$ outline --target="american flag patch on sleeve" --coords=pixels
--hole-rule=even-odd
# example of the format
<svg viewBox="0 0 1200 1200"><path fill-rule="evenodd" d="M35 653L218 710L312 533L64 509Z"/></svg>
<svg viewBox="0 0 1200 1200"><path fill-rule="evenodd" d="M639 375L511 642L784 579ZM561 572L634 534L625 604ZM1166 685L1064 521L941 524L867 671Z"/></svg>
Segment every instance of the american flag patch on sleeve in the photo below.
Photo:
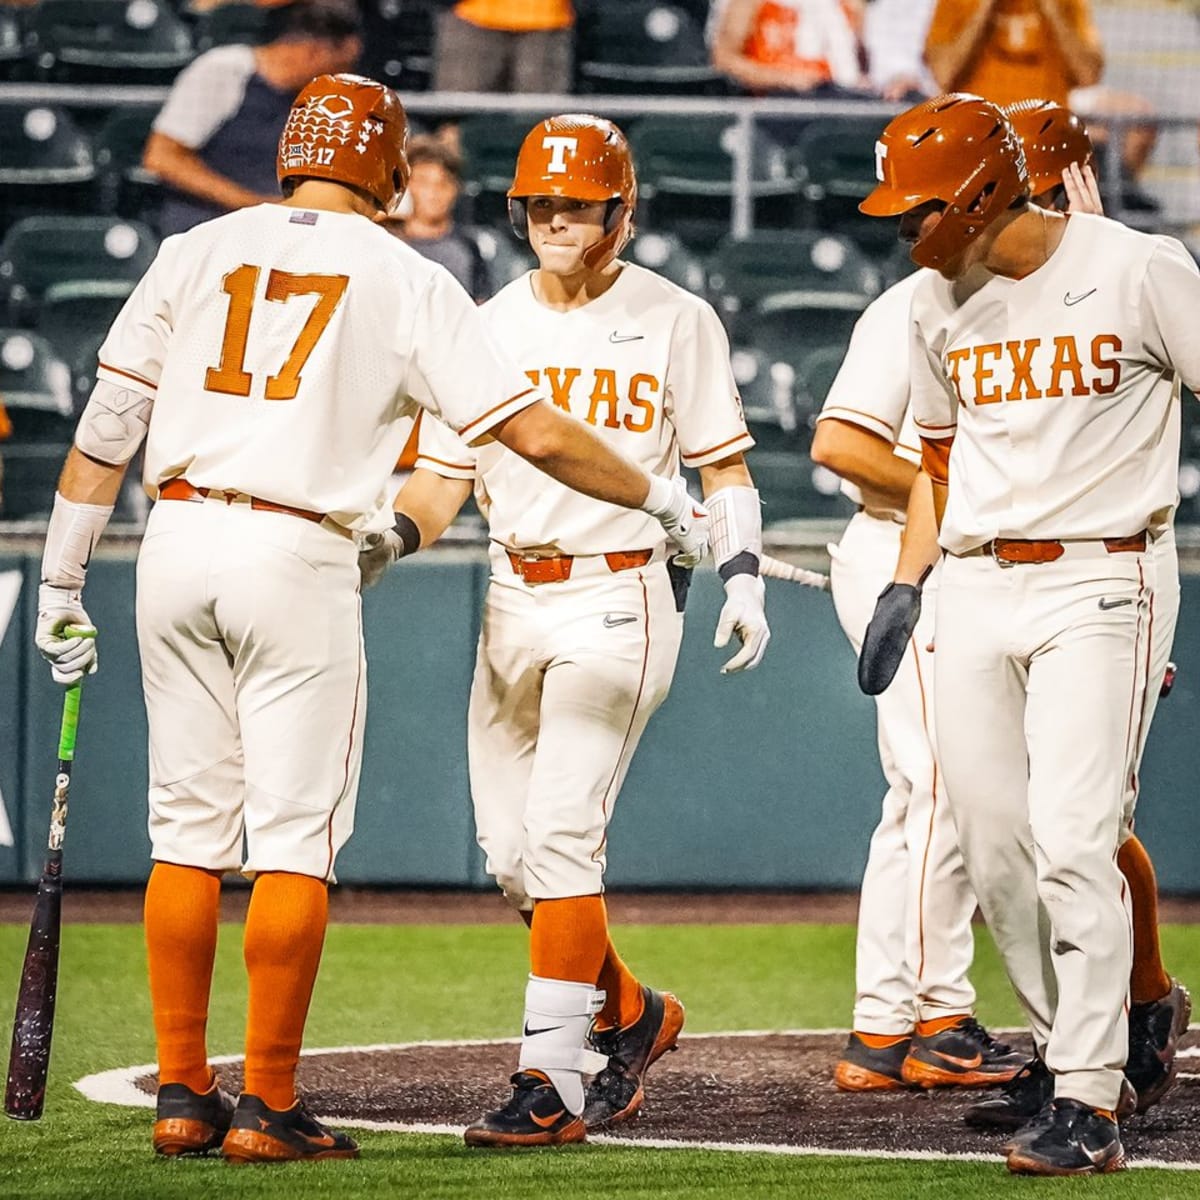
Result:
<svg viewBox="0 0 1200 1200"><path fill-rule="evenodd" d="M289 223L292 223L311 226L317 224L318 212L303 210L293 213L289 219Z"/></svg>

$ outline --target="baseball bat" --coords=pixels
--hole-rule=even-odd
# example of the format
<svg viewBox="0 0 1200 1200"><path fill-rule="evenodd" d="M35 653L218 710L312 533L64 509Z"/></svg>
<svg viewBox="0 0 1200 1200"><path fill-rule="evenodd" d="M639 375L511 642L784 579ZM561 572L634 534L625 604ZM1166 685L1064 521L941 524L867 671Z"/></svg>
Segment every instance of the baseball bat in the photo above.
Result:
<svg viewBox="0 0 1200 1200"><path fill-rule="evenodd" d="M18 993L3 1109L9 1117L19 1120L38 1120L43 1112L54 1020L60 944L63 846L81 693L81 680L65 689L47 854L38 888ZM63 632L68 636L95 637L95 629L74 625Z"/></svg>
<svg viewBox="0 0 1200 1200"><path fill-rule="evenodd" d="M760 560L760 573L766 577L782 579L820 590L828 590L830 586L829 575L804 569L764 554Z"/></svg>

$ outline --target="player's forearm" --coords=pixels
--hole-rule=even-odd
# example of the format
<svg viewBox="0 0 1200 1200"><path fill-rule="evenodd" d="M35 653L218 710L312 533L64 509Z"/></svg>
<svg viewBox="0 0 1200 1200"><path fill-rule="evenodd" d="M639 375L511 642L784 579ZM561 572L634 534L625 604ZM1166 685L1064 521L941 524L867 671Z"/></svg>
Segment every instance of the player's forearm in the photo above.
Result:
<svg viewBox="0 0 1200 1200"><path fill-rule="evenodd" d="M894 577L895 582L918 586L930 568L939 561L942 552L937 538L945 505L945 487L935 483L923 472L919 472L912 486L908 504L906 525L901 540L901 546Z"/></svg>
<svg viewBox="0 0 1200 1200"><path fill-rule="evenodd" d="M59 478L57 490L62 497L72 503L106 507L115 505L127 468L127 463L113 465L100 462L87 456L76 447L72 445Z"/></svg>
<svg viewBox="0 0 1200 1200"><path fill-rule="evenodd" d="M414 471L395 499L394 508L398 515L408 516L419 532L419 548L424 548L436 543L452 523L470 494L471 481L446 478L426 469L420 468Z"/></svg>
<svg viewBox="0 0 1200 1200"><path fill-rule="evenodd" d="M143 156L143 166L172 187L205 202L231 210L248 207L271 199L239 184L207 166L195 152L162 134L152 133Z"/></svg>
<svg viewBox="0 0 1200 1200"><path fill-rule="evenodd" d="M732 487L754 488L754 484L743 455L739 453L717 462L699 468L702 493L706 498L725 488Z"/></svg>
<svg viewBox="0 0 1200 1200"><path fill-rule="evenodd" d="M976 8L969 19L961 28L953 41L926 46L926 62L938 85L946 91L953 91L962 80L982 46L992 20L993 3L983 3Z"/></svg>
<svg viewBox="0 0 1200 1200"><path fill-rule="evenodd" d="M1066 61L1070 84L1074 87L1091 87L1100 80L1104 63L1102 51L1090 41L1080 36L1077 30L1065 17L1057 0L1043 0L1041 7L1052 36L1057 43Z"/></svg>
<svg viewBox="0 0 1200 1200"><path fill-rule="evenodd" d="M818 422L811 450L812 460L859 488L872 505L876 503L892 508L905 509L917 470L914 464L897 456L891 443L859 426L831 417Z"/></svg>

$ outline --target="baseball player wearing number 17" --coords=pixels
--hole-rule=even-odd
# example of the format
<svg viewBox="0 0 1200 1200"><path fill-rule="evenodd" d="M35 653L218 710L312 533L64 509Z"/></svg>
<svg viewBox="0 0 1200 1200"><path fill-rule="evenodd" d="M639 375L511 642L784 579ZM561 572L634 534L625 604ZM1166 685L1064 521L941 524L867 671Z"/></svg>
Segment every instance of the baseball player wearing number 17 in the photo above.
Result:
<svg viewBox="0 0 1200 1200"><path fill-rule="evenodd" d="M295 1095L295 1069L322 948L334 858L352 831L365 713L358 537L380 537L392 522L389 484L393 465L421 409L446 421L468 443L490 436L570 485L613 504L641 509L650 529L670 528L683 551L703 552L703 514L667 480L656 480L548 404L497 347L470 299L452 278L372 223L396 207L407 180L405 112L394 92L360 76L320 76L298 94L279 144L277 170L285 200L226 215L166 241L103 342L97 382L63 471L47 536L35 641L63 684L94 668L94 653L61 636L65 624L89 624L81 601L87 563L111 511L129 459L146 440L144 483L155 500L138 560L136 617L149 729L150 832L155 863L146 892L145 923L159 1071L155 1150L169 1156L221 1147L229 1160L258 1162L356 1157L355 1142L316 1123ZM216 939L221 875L233 869L255 878L243 937L249 987L244 1090L234 1107L209 1066L205 1034Z"/></svg>
<svg viewBox="0 0 1200 1200"><path fill-rule="evenodd" d="M438 538L472 489L489 524L491 569L468 716L470 775L477 830L490 872L532 927L523 1036L511 1099L466 1129L469 1145L496 1146L570 1143L634 1115L642 1103L645 1070L676 1041L685 1017L677 998L644 986L622 960L609 935L603 892L606 831L620 787L648 720L668 694L681 638L686 581L657 527L640 516L567 492L497 444L473 449L443 423L425 420L416 471L398 498L397 553L407 553ZM710 514L713 553L728 596L718 623L718 646L735 634L743 645L722 669L730 673L756 666L766 648L759 499L742 455L751 445L730 369L727 339L711 307L654 274L616 258L631 236L637 185L626 139L616 125L588 115L565 115L539 122L523 143L509 197L514 226L531 243L540 267L512 283L483 308L492 335L511 350L531 381L550 388L556 405L648 469L670 476L682 461L698 469Z"/></svg>
<svg viewBox="0 0 1200 1200"><path fill-rule="evenodd" d="M1182 246L1088 214L1063 215L1032 206L1022 146L1004 113L979 97L950 94L917 106L889 123L876 150L881 182L862 206L872 216L897 216L915 262L935 269L917 286L910 313L912 401L933 503L911 509L895 577L900 588L915 589L931 561L934 529L945 552L935 628L939 750L966 870L1029 1020L1040 1059L1053 1081L1044 1105L1007 1144L1010 1171L1049 1175L1108 1172L1124 1166L1117 1111L1124 1105L1131 919L1116 854L1128 824L1128 776L1135 769L1155 609L1155 560L1148 547L1164 530L1176 501L1179 384L1200 384L1200 352L1190 320L1200 299L1200 274ZM883 638L869 628L860 667L870 681ZM884 594L871 624L887 627L906 606Z"/></svg>

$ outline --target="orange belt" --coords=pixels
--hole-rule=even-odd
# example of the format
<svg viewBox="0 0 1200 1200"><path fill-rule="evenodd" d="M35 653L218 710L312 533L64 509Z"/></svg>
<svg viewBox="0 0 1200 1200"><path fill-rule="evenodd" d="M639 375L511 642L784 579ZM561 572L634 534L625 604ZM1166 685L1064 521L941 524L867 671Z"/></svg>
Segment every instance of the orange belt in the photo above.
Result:
<svg viewBox="0 0 1200 1200"><path fill-rule="evenodd" d="M214 496L224 499L227 504L233 504L243 493L209 488L197 488L182 478L174 478L159 486L159 500L198 501ZM326 514L280 504L251 496L249 502L252 510L274 512L294 516L317 524L326 521ZM335 526L338 530L348 534L341 526Z"/></svg>
<svg viewBox="0 0 1200 1200"><path fill-rule="evenodd" d="M1055 561L1062 556L1065 550L1064 543L1059 540L1030 540L997 538L980 547L978 552L1004 563L1042 563ZM1144 552L1147 547L1147 536L1144 530L1135 535L1101 539L1106 550L1109 554L1125 552Z"/></svg>
<svg viewBox="0 0 1200 1200"><path fill-rule="evenodd" d="M525 558L511 550L506 550L513 571L527 583L561 582L570 579L575 556L567 555ZM603 555L609 570L615 572L642 567L649 563L653 554L652 550L610 552Z"/></svg>

